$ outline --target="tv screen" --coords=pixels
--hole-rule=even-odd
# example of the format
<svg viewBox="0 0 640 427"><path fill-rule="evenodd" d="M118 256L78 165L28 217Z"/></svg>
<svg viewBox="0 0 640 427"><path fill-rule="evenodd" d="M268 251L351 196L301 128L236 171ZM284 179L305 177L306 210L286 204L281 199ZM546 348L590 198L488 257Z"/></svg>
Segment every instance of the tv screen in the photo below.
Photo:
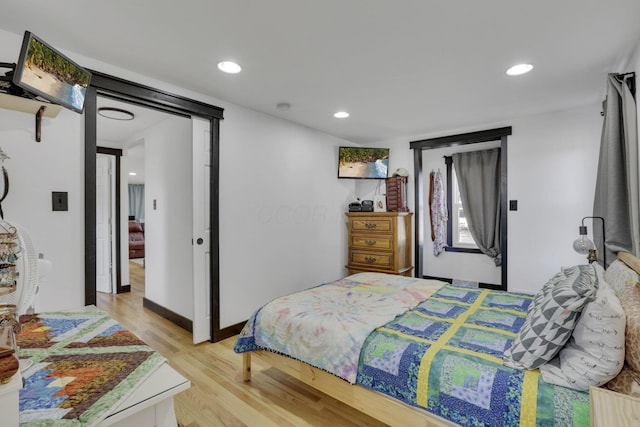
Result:
<svg viewBox="0 0 640 427"><path fill-rule="evenodd" d="M54 103L59 104L82 114L87 89L91 78L91 73L77 64L30 32L25 31L19 58L13 77L13 83L27 91Z"/></svg>
<svg viewBox="0 0 640 427"><path fill-rule="evenodd" d="M350 147L339 147L338 178L375 179L383 179L387 178L389 159L389 148L372 148Z"/></svg>

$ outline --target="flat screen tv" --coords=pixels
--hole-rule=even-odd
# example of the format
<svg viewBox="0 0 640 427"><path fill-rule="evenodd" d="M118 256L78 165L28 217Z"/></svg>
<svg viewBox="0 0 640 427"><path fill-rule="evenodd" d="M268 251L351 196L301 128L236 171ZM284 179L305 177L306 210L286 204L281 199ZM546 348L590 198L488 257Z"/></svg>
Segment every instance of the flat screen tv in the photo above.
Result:
<svg viewBox="0 0 640 427"><path fill-rule="evenodd" d="M373 179L383 179L387 178L389 161L389 148L373 148L351 147L339 147L338 178Z"/></svg>
<svg viewBox="0 0 640 427"><path fill-rule="evenodd" d="M58 104L82 114L87 89L91 79L91 73L77 64L36 36L29 31L25 31L19 58L13 77L13 83L30 93L41 97L53 103Z"/></svg>

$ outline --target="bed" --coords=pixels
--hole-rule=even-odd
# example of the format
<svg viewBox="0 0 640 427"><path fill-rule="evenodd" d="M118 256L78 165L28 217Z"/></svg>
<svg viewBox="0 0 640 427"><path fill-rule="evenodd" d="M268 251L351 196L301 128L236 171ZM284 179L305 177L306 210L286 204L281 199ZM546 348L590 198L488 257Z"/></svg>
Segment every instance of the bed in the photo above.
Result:
<svg viewBox="0 0 640 427"><path fill-rule="evenodd" d="M618 375L625 361L624 340L625 313L619 299L601 295L603 288L618 295L626 288L636 288L638 275L622 262L616 260L616 268L623 272L613 277L591 265L571 267L554 276L537 295L531 295L456 286L443 282L373 273L361 273L274 300L254 313L236 341L235 351L243 355L244 381L251 380L251 358L258 358L329 395L390 425L506 425L554 425L589 426L589 386L571 376L571 369L592 375L596 385L602 385ZM575 346L583 344L579 330L594 326L585 319L604 316L612 326L597 338L616 340L617 356L607 347L608 364L600 362L595 370L575 363ZM601 357L604 344L595 343L596 354L576 356L590 363L589 357ZM593 311L612 306L615 314ZM529 353L520 350L532 342L536 343ZM541 313L547 317L540 321L532 318ZM549 324L562 326L550 333ZM617 280L616 286L609 286L605 280ZM533 341L529 335L541 329Z"/></svg>

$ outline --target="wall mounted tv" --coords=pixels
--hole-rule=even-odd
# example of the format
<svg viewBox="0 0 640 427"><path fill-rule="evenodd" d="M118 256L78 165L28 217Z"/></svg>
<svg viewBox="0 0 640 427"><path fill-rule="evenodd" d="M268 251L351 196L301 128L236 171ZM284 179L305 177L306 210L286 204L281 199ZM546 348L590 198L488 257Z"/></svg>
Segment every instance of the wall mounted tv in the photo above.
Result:
<svg viewBox="0 0 640 427"><path fill-rule="evenodd" d="M30 93L41 97L53 103L58 104L82 114L87 89L91 79L91 73L77 64L36 36L29 31L25 31L19 58L13 77L13 83Z"/></svg>
<svg viewBox="0 0 640 427"><path fill-rule="evenodd" d="M351 147L339 147L338 178L373 179L383 179L387 178L390 148L373 148Z"/></svg>

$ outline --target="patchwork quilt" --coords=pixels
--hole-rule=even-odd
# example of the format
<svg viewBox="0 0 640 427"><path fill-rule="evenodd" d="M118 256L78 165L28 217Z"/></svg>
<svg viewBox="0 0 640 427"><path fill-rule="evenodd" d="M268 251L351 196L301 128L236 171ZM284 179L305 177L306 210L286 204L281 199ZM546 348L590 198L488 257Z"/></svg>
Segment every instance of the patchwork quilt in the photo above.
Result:
<svg viewBox="0 0 640 427"><path fill-rule="evenodd" d="M526 295L487 290L472 289L447 285L427 300L371 333L362 348L357 379L358 384L396 398L408 404L426 409L430 412L464 426L589 426L589 394L545 383L537 370L518 370L503 366L502 355L510 345L523 323L532 298Z"/></svg>
<svg viewBox="0 0 640 427"><path fill-rule="evenodd" d="M340 351L358 354L355 383L378 391L463 426L589 426L589 399L587 393L545 383L537 370L524 371L503 366L502 354L509 347L525 319L532 297L528 295L454 286L438 282L435 289L411 307L393 313L388 321L358 334L366 335L358 349L352 348L354 341L348 341L347 350L332 348L328 356L331 360L329 372L339 371L338 360L332 358ZM289 343L275 349L258 338L277 326L272 323L264 326L258 319L263 308L248 322L236 343L236 352L264 349L285 354L324 369L322 352L314 354L311 362L287 351L296 344ZM365 281L374 278L385 280L374 273L362 273L341 280ZM299 306L278 305L278 312L298 311ZM294 316L315 319L319 314L304 311ZM358 319L341 319L341 327L358 323ZM330 317L331 305L323 305L323 317ZM322 322L315 326L325 335L334 333L325 330ZM307 342L314 342L316 332L304 336ZM342 335L331 345L343 348ZM285 329L297 328L292 320ZM296 295L294 302L299 303L304 296ZM360 307L350 312L368 311ZM312 306L303 304L306 310L312 311ZM338 312L344 306L338 302ZM305 331L315 331L309 325Z"/></svg>
<svg viewBox="0 0 640 427"><path fill-rule="evenodd" d="M24 386L19 392L20 427L51 426L93 426L99 423L143 381L167 360L105 313L97 310L83 310L74 312L45 313L21 318L22 330L17 337L20 358L29 358L34 364L23 372Z"/></svg>

